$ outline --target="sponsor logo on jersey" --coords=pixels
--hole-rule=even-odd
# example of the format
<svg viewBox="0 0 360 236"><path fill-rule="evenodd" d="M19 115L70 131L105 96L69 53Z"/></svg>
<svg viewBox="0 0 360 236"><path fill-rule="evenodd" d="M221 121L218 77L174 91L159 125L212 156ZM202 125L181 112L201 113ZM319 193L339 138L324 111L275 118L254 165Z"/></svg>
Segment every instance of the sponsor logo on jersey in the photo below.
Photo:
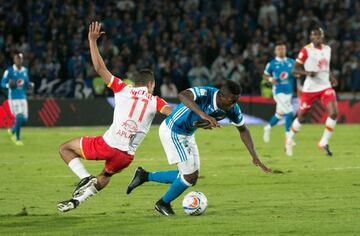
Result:
<svg viewBox="0 0 360 236"><path fill-rule="evenodd" d="M138 126L135 121L131 120L125 120L127 121L123 122L121 126L124 128L122 129L120 129L116 134L126 138L129 139L130 139L135 135L138 130Z"/></svg>
<svg viewBox="0 0 360 236"><path fill-rule="evenodd" d="M317 65L319 69L327 69L328 65L329 64L327 59L323 58L320 60L319 59L318 65Z"/></svg>
<svg viewBox="0 0 360 236"><path fill-rule="evenodd" d="M288 72L284 71L282 72L281 72L280 76L279 76L281 80L284 80L288 78Z"/></svg>
<svg viewBox="0 0 360 236"><path fill-rule="evenodd" d="M24 80L20 79L16 80L16 83L18 87L20 87L24 85Z"/></svg>

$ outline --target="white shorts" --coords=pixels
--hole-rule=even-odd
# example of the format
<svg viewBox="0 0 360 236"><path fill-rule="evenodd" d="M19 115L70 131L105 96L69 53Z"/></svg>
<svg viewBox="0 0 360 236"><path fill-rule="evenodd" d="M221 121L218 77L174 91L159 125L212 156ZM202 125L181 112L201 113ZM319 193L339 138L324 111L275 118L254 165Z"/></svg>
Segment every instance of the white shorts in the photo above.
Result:
<svg viewBox="0 0 360 236"><path fill-rule="evenodd" d="M26 120L28 117L28 104L26 99L11 99L9 100L10 104L10 107L11 111L15 116L19 115L23 115L23 116Z"/></svg>
<svg viewBox="0 0 360 236"><path fill-rule="evenodd" d="M273 96L276 103L276 113L283 115L289 113L293 111L291 100L292 100L292 94L277 93L279 94L274 94L274 96Z"/></svg>
<svg viewBox="0 0 360 236"><path fill-rule="evenodd" d="M198 148L195 139L194 135L189 136L183 135L178 134L171 131L164 120L161 124L159 130L159 134L161 142L166 154L169 164L177 164L180 174L184 175L191 174L200 169L200 161Z"/></svg>

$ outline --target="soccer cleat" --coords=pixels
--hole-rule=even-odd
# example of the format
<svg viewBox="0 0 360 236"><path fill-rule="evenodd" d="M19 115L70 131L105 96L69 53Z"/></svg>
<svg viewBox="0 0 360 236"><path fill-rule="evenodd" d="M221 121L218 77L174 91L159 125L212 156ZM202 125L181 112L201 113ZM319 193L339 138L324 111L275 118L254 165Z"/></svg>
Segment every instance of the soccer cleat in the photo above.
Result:
<svg viewBox="0 0 360 236"><path fill-rule="evenodd" d="M270 141L270 136L271 128L270 128L267 126L266 126L262 129L264 130L263 137L264 142L267 143Z"/></svg>
<svg viewBox="0 0 360 236"><path fill-rule="evenodd" d="M89 176L80 180L80 181L74 191L72 195L74 198L77 197L81 196L87 188L91 186L96 184L97 182L97 178L94 176Z"/></svg>
<svg viewBox="0 0 360 236"><path fill-rule="evenodd" d="M17 140L15 135L12 135L11 137L11 141L17 146L23 146L24 144L21 140Z"/></svg>
<svg viewBox="0 0 360 236"><path fill-rule="evenodd" d="M293 149L294 143L292 139L287 139L285 143L285 151L287 156L293 156Z"/></svg>
<svg viewBox="0 0 360 236"><path fill-rule="evenodd" d="M330 151L329 146L328 144L321 146L323 145L318 144L318 148L324 152L325 154L326 155L330 157L332 157L333 153Z"/></svg>
<svg viewBox="0 0 360 236"><path fill-rule="evenodd" d="M15 145L19 146L23 146L24 144L22 141L18 140L15 142Z"/></svg>
<svg viewBox="0 0 360 236"><path fill-rule="evenodd" d="M129 194L133 191L132 190L139 186L143 184L143 183L148 181L148 172L141 167L138 167L135 171L134 175L131 181L128 186L127 191L126 193Z"/></svg>
<svg viewBox="0 0 360 236"><path fill-rule="evenodd" d="M62 212L66 212L74 209L79 205L79 201L74 199L69 199L71 200L64 201L57 204L57 206L58 210Z"/></svg>
<svg viewBox="0 0 360 236"><path fill-rule="evenodd" d="M175 215L175 213L172 208L170 204L169 203L165 203L161 198L160 200L156 202L155 206L155 210L162 214L162 215L169 216Z"/></svg>

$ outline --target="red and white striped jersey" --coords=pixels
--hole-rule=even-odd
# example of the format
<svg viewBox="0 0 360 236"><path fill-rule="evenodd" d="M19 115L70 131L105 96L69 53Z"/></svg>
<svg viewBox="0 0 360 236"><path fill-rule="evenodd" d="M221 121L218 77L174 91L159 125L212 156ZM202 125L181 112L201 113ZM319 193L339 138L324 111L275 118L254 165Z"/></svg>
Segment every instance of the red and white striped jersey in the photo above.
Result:
<svg viewBox="0 0 360 236"><path fill-rule="evenodd" d="M156 96L149 94L147 87L131 87L126 85L123 81L118 78L113 76L110 83L107 86L112 89L114 93L115 102L115 106L113 118L113 123L103 136L105 142L110 146L129 153L133 155L149 130L154 117L157 111L161 112L168 104L162 99Z"/></svg>
<svg viewBox="0 0 360 236"><path fill-rule="evenodd" d="M331 87L330 76L330 68L331 50L330 46L323 44L321 48L317 48L311 43L302 48L296 60L299 64L304 64L304 70L311 72L317 72L316 77L311 77L307 76L304 83L303 88L303 92L316 92L324 90Z"/></svg>

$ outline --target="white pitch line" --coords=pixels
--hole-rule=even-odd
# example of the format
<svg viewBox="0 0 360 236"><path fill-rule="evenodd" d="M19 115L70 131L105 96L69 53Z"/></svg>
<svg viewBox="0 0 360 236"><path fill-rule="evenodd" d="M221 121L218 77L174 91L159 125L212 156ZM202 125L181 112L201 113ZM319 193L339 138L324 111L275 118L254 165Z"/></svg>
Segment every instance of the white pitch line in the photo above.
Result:
<svg viewBox="0 0 360 236"><path fill-rule="evenodd" d="M329 170L339 170L354 169L360 169L360 166L351 166L347 167L339 167L328 169Z"/></svg>

